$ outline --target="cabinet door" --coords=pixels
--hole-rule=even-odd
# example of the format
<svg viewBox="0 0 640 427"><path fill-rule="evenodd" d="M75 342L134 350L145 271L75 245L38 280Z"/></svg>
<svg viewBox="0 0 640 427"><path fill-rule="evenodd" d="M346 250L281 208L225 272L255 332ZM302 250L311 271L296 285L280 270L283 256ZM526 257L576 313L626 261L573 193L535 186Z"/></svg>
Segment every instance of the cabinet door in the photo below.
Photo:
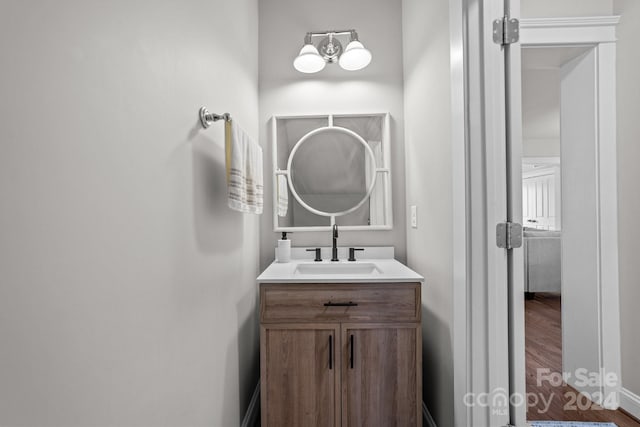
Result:
<svg viewBox="0 0 640 427"><path fill-rule="evenodd" d="M343 427L352 426L383 427L400 426L415 427L421 425L421 344L420 327L415 324L379 324L375 325L357 324L344 324L342 328L342 357Z"/></svg>
<svg viewBox="0 0 640 427"><path fill-rule="evenodd" d="M340 425L339 375L340 363L336 357L339 350L336 340L339 340L339 324L289 324L267 325L262 324L261 329L261 359L262 427L271 427L295 426L300 427L331 427Z"/></svg>

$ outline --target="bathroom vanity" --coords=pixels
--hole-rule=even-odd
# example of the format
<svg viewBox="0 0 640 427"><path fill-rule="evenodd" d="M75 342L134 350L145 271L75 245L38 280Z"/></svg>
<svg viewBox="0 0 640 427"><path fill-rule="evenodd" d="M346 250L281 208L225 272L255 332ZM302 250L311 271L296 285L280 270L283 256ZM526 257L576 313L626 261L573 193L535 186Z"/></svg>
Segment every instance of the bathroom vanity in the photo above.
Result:
<svg viewBox="0 0 640 427"><path fill-rule="evenodd" d="M370 248L371 255L365 250L362 261L349 262L343 253L339 262L308 260L308 254L294 251L292 262L271 264L259 277L260 291L261 409L263 427L300 426L420 426L422 410L421 333L421 289L422 277L391 257L369 258L381 254Z"/></svg>
<svg viewBox="0 0 640 427"><path fill-rule="evenodd" d="M338 248L339 230L374 232L393 229L392 212L389 123L389 113L375 114L334 114L307 116L276 116L272 117L273 203L274 232L331 232L332 248L292 248L290 254L276 251L277 262L272 263L258 278L260 289L260 326L261 404L262 427L361 427L420 426L422 421L421 276L394 259L394 248Z"/></svg>

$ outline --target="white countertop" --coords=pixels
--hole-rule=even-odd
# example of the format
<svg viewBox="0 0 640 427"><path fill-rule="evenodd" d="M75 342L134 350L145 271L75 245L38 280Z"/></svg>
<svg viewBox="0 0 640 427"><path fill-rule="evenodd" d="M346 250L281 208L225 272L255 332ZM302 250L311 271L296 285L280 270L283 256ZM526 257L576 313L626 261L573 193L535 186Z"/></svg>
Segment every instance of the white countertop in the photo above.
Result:
<svg viewBox="0 0 640 427"><path fill-rule="evenodd" d="M425 278L393 258L393 248L378 248L368 247L362 252L356 252L357 261L353 262L347 261L347 248L339 248L338 255L340 261L334 262L330 261L331 248L322 248L322 262L314 262L314 252L306 252L306 248L292 248L292 260L287 263L272 262L256 280L261 283L381 283L404 282L423 282ZM342 267L348 268L351 266L370 267L373 271L369 273L350 272L330 273L317 273L314 271L326 267L331 269L335 266L338 271ZM310 272L300 272L307 266Z"/></svg>

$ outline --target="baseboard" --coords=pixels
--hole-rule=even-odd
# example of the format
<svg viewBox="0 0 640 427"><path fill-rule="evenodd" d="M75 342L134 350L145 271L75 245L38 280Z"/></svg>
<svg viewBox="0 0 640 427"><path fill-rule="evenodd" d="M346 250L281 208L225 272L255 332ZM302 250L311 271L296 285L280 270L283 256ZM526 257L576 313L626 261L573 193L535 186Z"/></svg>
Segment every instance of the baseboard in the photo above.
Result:
<svg viewBox="0 0 640 427"><path fill-rule="evenodd" d="M640 421L640 396L639 396L628 390L623 387L620 393L620 405L622 409Z"/></svg>
<svg viewBox="0 0 640 427"><path fill-rule="evenodd" d="M241 424L241 427L255 427L259 425L260 401L260 382L258 382L255 388L248 407L244 417Z"/></svg>
<svg viewBox="0 0 640 427"><path fill-rule="evenodd" d="M423 427L437 427L437 426L428 409L425 403L423 401L422 403L423 423Z"/></svg>

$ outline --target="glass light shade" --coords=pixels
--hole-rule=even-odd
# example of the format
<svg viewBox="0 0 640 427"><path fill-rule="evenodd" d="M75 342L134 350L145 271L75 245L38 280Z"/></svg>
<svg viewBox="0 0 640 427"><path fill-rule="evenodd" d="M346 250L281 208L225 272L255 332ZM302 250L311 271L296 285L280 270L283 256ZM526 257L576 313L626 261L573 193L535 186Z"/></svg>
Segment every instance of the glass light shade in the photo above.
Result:
<svg viewBox="0 0 640 427"><path fill-rule="evenodd" d="M320 56L316 47L311 44L305 44L300 51L299 55L294 60L293 64L296 70L303 73L315 73L321 71L325 67L326 63L324 59Z"/></svg>
<svg viewBox="0 0 640 427"><path fill-rule="evenodd" d="M361 42L354 40L348 44L344 52L339 59L339 64L343 69L351 71L359 70L364 68L371 62L372 56L371 52L365 48Z"/></svg>

